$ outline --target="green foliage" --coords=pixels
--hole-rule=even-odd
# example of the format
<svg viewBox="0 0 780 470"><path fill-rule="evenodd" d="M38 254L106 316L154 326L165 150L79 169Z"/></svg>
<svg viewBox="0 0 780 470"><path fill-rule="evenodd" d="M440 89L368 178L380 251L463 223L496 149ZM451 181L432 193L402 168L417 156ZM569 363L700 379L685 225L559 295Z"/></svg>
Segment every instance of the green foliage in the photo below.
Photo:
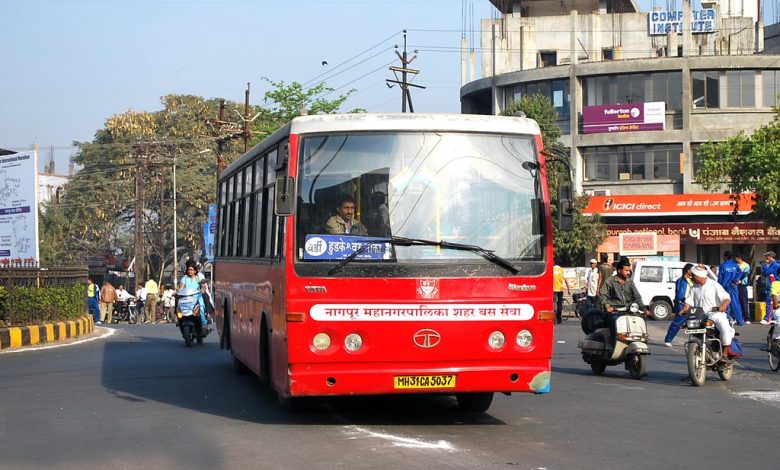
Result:
<svg viewBox="0 0 780 470"><path fill-rule="evenodd" d="M550 192L552 217L554 229L553 234L554 253L562 265L567 266L583 265L588 254L592 253L607 236L606 228L598 215L584 216L581 211L587 206L588 196L582 196L575 199L573 231L568 232L559 231L557 209L558 189L561 185L570 183L571 179L567 165L560 163L551 163L547 166L548 172L548 188ZM528 118L534 119L539 124L545 149L557 159L564 159L570 166L569 153L559 140L561 133L557 125L558 115L550 99L542 94L525 95L519 101L514 101L504 110L503 115L512 116L518 111L524 112Z"/></svg>
<svg viewBox="0 0 780 470"><path fill-rule="evenodd" d="M84 293L84 288L81 284L69 287L15 287L11 289L0 288L0 323L4 323L8 326L20 326L52 321L62 321L75 319L86 314L86 307Z"/></svg>
<svg viewBox="0 0 780 470"><path fill-rule="evenodd" d="M82 260L88 257L101 257L109 247L119 247L125 256L132 257L134 246L133 232L136 215L144 217L147 271L156 275L162 267L172 265L173 229L172 204L173 199L172 166L175 158L177 174L177 245L181 251L192 253L202 249L202 224L206 221L208 205L215 202L216 193L217 145L214 136L228 137L219 148L222 157L228 164L243 154L244 144L242 138L244 103L225 102L224 120L233 122L218 122L220 100L187 95L167 95L161 98L162 109L155 112L128 111L108 118L91 142L77 143L79 150L72 161L82 167L67 183L59 200L43 205L40 218L41 258L44 263ZM329 101L324 97L335 90L322 84L306 89L299 83L272 82L266 79L274 88L264 96L268 107L250 106L252 138L249 145L257 143L305 109L311 113L336 111L352 92ZM144 214L135 214L135 180L137 167L142 168L145 209Z"/></svg>
<svg viewBox="0 0 780 470"><path fill-rule="evenodd" d="M709 142L700 146L697 152L700 164L695 178L707 191L727 191L733 194L749 192L756 194L753 217L775 227L780 226L780 150L780 112L777 112L772 122L759 128L750 137L741 132L736 136L721 142ZM745 209L735 207L735 211Z"/></svg>

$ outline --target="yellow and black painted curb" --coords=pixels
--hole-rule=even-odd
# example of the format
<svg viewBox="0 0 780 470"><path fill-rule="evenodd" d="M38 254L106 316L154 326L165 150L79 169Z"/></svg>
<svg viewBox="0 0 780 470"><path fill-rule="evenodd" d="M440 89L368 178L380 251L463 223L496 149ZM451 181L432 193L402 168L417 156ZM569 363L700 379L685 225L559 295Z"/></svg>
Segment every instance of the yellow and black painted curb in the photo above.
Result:
<svg viewBox="0 0 780 470"><path fill-rule="evenodd" d="M6 327L0 328L0 350L8 349L53 342L83 335L93 331L94 327L94 321L92 316L88 315L73 320L40 324L21 327Z"/></svg>

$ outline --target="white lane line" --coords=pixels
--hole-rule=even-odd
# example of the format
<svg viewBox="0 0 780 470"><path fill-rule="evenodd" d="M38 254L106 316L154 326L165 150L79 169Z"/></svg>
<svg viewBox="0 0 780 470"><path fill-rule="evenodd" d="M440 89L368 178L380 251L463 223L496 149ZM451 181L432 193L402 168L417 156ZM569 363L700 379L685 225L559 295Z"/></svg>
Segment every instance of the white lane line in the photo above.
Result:
<svg viewBox="0 0 780 470"><path fill-rule="evenodd" d="M780 406L780 391L751 391L747 392L740 392L736 395L754 400L760 402Z"/></svg>
<svg viewBox="0 0 780 470"><path fill-rule="evenodd" d="M58 343L35 346L27 346L20 348L9 349L0 353L1 354L7 354L20 353L43 350L57 348L72 346L102 339L114 335L118 329L100 327L96 325L95 330L102 333L98 336L87 338L65 343Z"/></svg>
<svg viewBox="0 0 780 470"><path fill-rule="evenodd" d="M453 446L446 441L440 439L437 443L423 441L419 439L402 437L384 433L375 432L356 426L348 426L345 428L354 430L367 436L386 440L391 442L393 446L399 447L423 449L431 449L456 450Z"/></svg>

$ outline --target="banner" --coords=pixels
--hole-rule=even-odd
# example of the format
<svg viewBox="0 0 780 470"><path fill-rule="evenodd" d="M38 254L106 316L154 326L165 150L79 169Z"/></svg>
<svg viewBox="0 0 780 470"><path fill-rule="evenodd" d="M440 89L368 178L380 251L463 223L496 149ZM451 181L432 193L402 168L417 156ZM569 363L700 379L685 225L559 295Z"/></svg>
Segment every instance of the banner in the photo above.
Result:
<svg viewBox="0 0 780 470"><path fill-rule="evenodd" d="M599 214L603 216L649 216L672 215L733 215L736 205L738 214L742 215L751 213L755 202L755 194L742 194L736 195L722 194L648 194L646 195L631 195L591 196L587 205L583 210L583 214Z"/></svg>
<svg viewBox="0 0 780 470"><path fill-rule="evenodd" d="M208 262L214 262L214 252L215 236L217 224L217 207L214 203L208 206L208 220L203 226L205 260Z"/></svg>
<svg viewBox="0 0 780 470"><path fill-rule="evenodd" d="M5 264L9 262L24 263L35 263L39 260L37 180L37 151L32 150L0 157L0 264Z"/></svg>
<svg viewBox="0 0 780 470"><path fill-rule="evenodd" d="M648 103L637 103L594 106L583 106L583 134L600 133L620 133L642 131L665 130L665 102L650 102Z"/></svg>
<svg viewBox="0 0 780 470"><path fill-rule="evenodd" d="M648 17L649 24L648 29L649 35L664 35L670 32L682 34L683 14L683 10L678 10L666 11L661 10L649 12ZM717 31L717 27L715 10L711 8L697 10L692 10L690 30L693 34L702 33L711 33Z"/></svg>

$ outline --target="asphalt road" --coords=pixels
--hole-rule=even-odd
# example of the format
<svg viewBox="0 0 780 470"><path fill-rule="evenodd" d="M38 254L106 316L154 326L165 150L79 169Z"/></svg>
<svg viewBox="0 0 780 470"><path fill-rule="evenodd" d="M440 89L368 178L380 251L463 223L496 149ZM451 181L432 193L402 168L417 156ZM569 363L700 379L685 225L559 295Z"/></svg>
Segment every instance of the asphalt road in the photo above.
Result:
<svg viewBox="0 0 780 470"><path fill-rule="evenodd" d="M130 325L98 329L102 334L115 329L113 335L60 347L0 354L0 468L19 469L98 468L103 469L166 468L358 468L395 469L399 468L640 469L674 468L777 469L777 444L780 433L780 374L769 371L761 348L766 328L759 325L744 326L742 338L748 351L730 383L721 382L713 372L702 389L681 381L687 374L682 348L667 349L660 344L666 324L651 323L652 354L646 379L631 380L623 367L609 367L605 375L597 378L580 358L576 346L582 334L577 323L569 322L556 328L556 347L551 394L497 396L487 414L460 413L453 398L444 396L411 396L315 399L303 413L290 415L280 410L266 386L253 377L233 375L229 354L220 350L213 334L202 347L187 349L172 325Z"/></svg>

